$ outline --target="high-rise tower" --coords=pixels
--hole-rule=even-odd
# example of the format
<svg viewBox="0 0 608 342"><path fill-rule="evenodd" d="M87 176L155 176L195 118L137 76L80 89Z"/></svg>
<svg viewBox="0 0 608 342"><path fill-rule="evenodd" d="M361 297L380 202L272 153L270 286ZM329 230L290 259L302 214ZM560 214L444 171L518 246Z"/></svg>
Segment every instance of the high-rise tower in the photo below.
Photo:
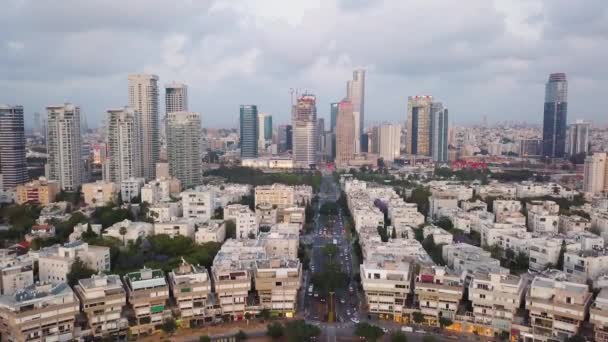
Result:
<svg viewBox="0 0 608 342"><path fill-rule="evenodd" d="M200 114L191 112L170 112L167 118L167 151L169 167L169 171L172 176L180 180L185 189L202 184L202 166L200 144L200 139L201 123Z"/></svg>
<svg viewBox="0 0 608 342"><path fill-rule="evenodd" d="M48 179L58 181L61 189L67 191L77 191L82 182L82 176L83 170L81 152L82 148L80 130L80 108L70 103L66 103L62 105L52 106L46 107L47 113L47 132L48 174Z"/></svg>
<svg viewBox="0 0 608 342"><path fill-rule="evenodd" d="M14 106L0 105L0 174L3 178L2 186L5 190L27 182L28 178L26 163L26 148L24 126L24 111L22 106Z"/></svg>
<svg viewBox="0 0 608 342"><path fill-rule="evenodd" d="M141 127L142 155L142 173L144 178L149 179L155 178L155 168L160 156L158 106L158 76L146 74L135 74L128 77L129 105L140 116L138 121Z"/></svg>
<svg viewBox="0 0 608 342"><path fill-rule="evenodd" d="M304 94L298 99L293 111L293 158L294 162L297 166L307 168L317 163L316 154L317 137L316 133L317 129L317 121L316 98L313 94Z"/></svg>
<svg viewBox="0 0 608 342"><path fill-rule="evenodd" d="M431 131L430 135L431 145L431 156L435 162L448 162L448 110L444 109L442 103L438 102L431 103Z"/></svg>
<svg viewBox="0 0 608 342"><path fill-rule="evenodd" d="M361 69L353 71L353 79L347 82L347 98L352 104L353 110L353 114L355 118L355 129L356 135L355 140L355 153L359 153L361 148L361 139L363 139L364 122L365 116L364 118L365 76L365 70Z"/></svg>
<svg viewBox="0 0 608 342"><path fill-rule="evenodd" d="M139 116L130 106L117 109L111 109L107 111L107 148L108 154L106 180L119 184L124 180L134 177L142 177L141 135L140 137L141 128L139 122Z"/></svg>
<svg viewBox="0 0 608 342"><path fill-rule="evenodd" d="M355 154L355 148L356 122L352 104L347 98L338 104L338 108L336 128L336 155L335 162L338 167L346 167L353 158Z"/></svg>
<svg viewBox="0 0 608 342"><path fill-rule="evenodd" d="M405 150L407 154L431 156L431 144L430 137L431 125L430 114L431 110L432 96L424 95L426 96L410 96L408 99L408 114L406 120L407 137L406 138Z"/></svg>
<svg viewBox="0 0 608 342"><path fill-rule="evenodd" d="M188 111L188 88L185 84L173 82L165 85L165 96L166 114L173 112L179 112Z"/></svg>
<svg viewBox="0 0 608 342"><path fill-rule="evenodd" d="M241 157L242 159L251 158L256 158L258 155L258 136L259 132L258 123L258 111L256 105L240 105L240 137Z"/></svg>
<svg viewBox="0 0 608 342"><path fill-rule="evenodd" d="M543 122L543 156L551 158L563 158L565 153L565 147L567 123L567 103L568 85L565 73L555 73L550 75L546 85Z"/></svg>
<svg viewBox="0 0 608 342"><path fill-rule="evenodd" d="M578 119L576 122L568 126L567 134L566 149L566 153L571 156L582 153L587 153L589 148L589 134L591 126L590 122L585 122Z"/></svg>

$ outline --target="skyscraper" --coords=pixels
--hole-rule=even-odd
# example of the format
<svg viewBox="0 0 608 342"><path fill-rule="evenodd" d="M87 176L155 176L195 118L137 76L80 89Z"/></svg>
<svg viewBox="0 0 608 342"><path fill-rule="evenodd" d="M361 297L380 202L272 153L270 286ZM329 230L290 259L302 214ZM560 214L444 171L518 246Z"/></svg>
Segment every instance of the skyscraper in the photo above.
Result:
<svg viewBox="0 0 608 342"><path fill-rule="evenodd" d="M582 153L587 153L589 148L589 139L590 123L581 120L577 120L575 123L568 126L566 146L566 153L571 156Z"/></svg>
<svg viewBox="0 0 608 342"><path fill-rule="evenodd" d="M324 153L325 147L325 134L324 136L325 130L325 122L323 118L318 118L317 121L317 152L322 155Z"/></svg>
<svg viewBox="0 0 608 342"><path fill-rule="evenodd" d="M259 132L258 125L258 113L256 105L240 105L240 137L241 157L242 159L249 158L257 158L258 154L258 136Z"/></svg>
<svg viewBox="0 0 608 342"><path fill-rule="evenodd" d="M430 131L431 127L430 112L431 110L432 96L424 95L426 96L410 96L408 99L408 114L406 120L407 135L406 139L405 150L407 154L429 156L431 152Z"/></svg>
<svg viewBox="0 0 608 342"><path fill-rule="evenodd" d="M24 111L22 106L14 106L0 105L0 174L3 178L2 187L8 189L27 182L28 178L26 163L26 156L25 147L26 149L24 126Z"/></svg>
<svg viewBox="0 0 608 342"><path fill-rule="evenodd" d="M278 152L281 153L292 150L292 125L280 125L278 129Z"/></svg>
<svg viewBox="0 0 608 342"><path fill-rule="evenodd" d="M365 70L359 69L353 72L353 79L347 82L347 98L352 104L353 110L353 114L355 118L355 130L356 134L355 139L355 154L360 152L361 139L363 139L364 119L365 75Z"/></svg>
<svg viewBox="0 0 608 342"><path fill-rule="evenodd" d="M201 121L199 113L187 112L172 112L168 114L167 123L167 150L169 167L169 171L172 176L180 180L185 189L202 184L202 168L200 144Z"/></svg>
<svg viewBox="0 0 608 342"><path fill-rule="evenodd" d="M293 112L293 156L294 164L300 167L308 168L317 163L316 155L317 135L317 122L316 97L311 94L303 94L298 100Z"/></svg>
<svg viewBox="0 0 608 342"><path fill-rule="evenodd" d="M448 109L444 109L442 103L438 102L431 103L431 131L430 135L431 145L431 156L435 162L448 162Z"/></svg>
<svg viewBox="0 0 608 342"><path fill-rule="evenodd" d="M173 82L165 85L165 94L166 114L173 112L181 112L188 111L188 89L187 85Z"/></svg>
<svg viewBox="0 0 608 342"><path fill-rule="evenodd" d="M543 156L551 158L563 158L565 153L566 130L567 124L567 99L568 87L565 73L555 73L550 75L546 85L543 124Z"/></svg>
<svg viewBox="0 0 608 342"><path fill-rule="evenodd" d="M377 131L378 135L378 144L379 154L381 158L385 161L393 162L395 158L400 157L401 137L401 126L397 124L384 124L379 127Z"/></svg>
<svg viewBox="0 0 608 342"><path fill-rule="evenodd" d="M128 77L129 105L139 116L138 120L141 127L142 155L142 171L143 177L149 180L155 178L155 166L160 156L158 106L158 76L145 74L135 74Z"/></svg>
<svg viewBox="0 0 608 342"><path fill-rule="evenodd" d="M335 133L337 120L338 108L338 103L331 103L330 106L330 131L334 133Z"/></svg>
<svg viewBox="0 0 608 342"><path fill-rule="evenodd" d="M353 105L347 98L338 104L338 109L336 129L336 155L335 162L338 167L347 167L349 162L352 160L355 154L355 146L356 140L354 139L356 135L356 118L353 112Z"/></svg>
<svg viewBox="0 0 608 342"><path fill-rule="evenodd" d="M108 155L106 173L106 180L112 182L119 184L124 180L133 177L142 177L141 132L141 128L139 122L139 116L130 106L117 109L111 109L107 111L107 147Z"/></svg>
<svg viewBox="0 0 608 342"><path fill-rule="evenodd" d="M82 182L82 173L83 171L81 153L82 148L80 130L80 108L70 103L66 103L62 105L51 106L46 107L47 113L47 129L48 179L58 181L61 189L67 191L77 191Z"/></svg>
<svg viewBox="0 0 608 342"><path fill-rule="evenodd" d="M271 143L272 139L272 116L266 113L259 113L258 118L258 148L263 152L270 143Z"/></svg>
<svg viewBox="0 0 608 342"><path fill-rule="evenodd" d="M607 153L595 153L591 156L586 157L584 164L584 168L583 191L589 193L596 194L608 190L608 176Z"/></svg>

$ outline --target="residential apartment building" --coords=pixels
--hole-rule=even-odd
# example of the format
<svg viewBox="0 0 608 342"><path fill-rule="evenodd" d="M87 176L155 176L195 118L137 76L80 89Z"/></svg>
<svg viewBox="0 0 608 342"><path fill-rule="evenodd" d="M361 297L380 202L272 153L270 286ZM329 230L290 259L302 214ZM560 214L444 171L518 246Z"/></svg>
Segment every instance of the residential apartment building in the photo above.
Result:
<svg viewBox="0 0 608 342"><path fill-rule="evenodd" d="M142 145L141 128L139 120L140 116L133 108L127 107L117 109L112 109L107 111L107 148L108 156L105 175L105 180L119 184L124 180L135 177L142 177Z"/></svg>
<svg viewBox="0 0 608 342"><path fill-rule="evenodd" d="M154 222L154 235L164 234L169 236L173 238L177 236L181 236L188 237L194 239L195 233L195 222L190 219L176 219L178 218L169 221L159 222Z"/></svg>
<svg viewBox="0 0 608 342"><path fill-rule="evenodd" d="M451 319L453 321L463 295L464 287L462 277L445 267L439 266L427 266L421 267L420 271L416 276L414 285L415 301L426 320L431 325L438 325L440 317Z"/></svg>
<svg viewBox="0 0 608 342"><path fill-rule="evenodd" d="M155 167L160 155L159 130L158 116L159 112L158 95L158 76L146 74L133 74L128 76L128 86L129 106L139 115L138 120L141 130L142 175L147 180L155 179Z"/></svg>
<svg viewBox="0 0 608 342"><path fill-rule="evenodd" d="M126 292L119 276L115 275L94 275L89 278L80 279L74 287L74 292L78 296L80 304L80 310L86 315L88 327L95 337L112 337L116 338L120 335L126 335L126 330L128 326L127 318L123 317L123 310L126 305Z"/></svg>
<svg viewBox="0 0 608 342"><path fill-rule="evenodd" d="M528 217L527 223L529 229L534 232L553 233L558 233L559 217L559 205L552 201L532 201L525 204L526 206Z"/></svg>
<svg viewBox="0 0 608 342"><path fill-rule="evenodd" d="M209 220L209 221L199 224L197 229L195 233L195 243L200 244L211 242L223 243L226 238L226 226L225 221L221 220Z"/></svg>
<svg viewBox="0 0 608 342"><path fill-rule="evenodd" d="M3 341L13 342L24 341L72 341L75 337L75 317L79 310L79 302L71 288L64 281L56 284L47 284L31 285L11 295L0 296L0 335Z"/></svg>
<svg viewBox="0 0 608 342"><path fill-rule="evenodd" d="M127 219L118 222L111 226L105 229L105 230L102 234L103 237L112 237L117 239L121 241L126 245L127 242L134 242L141 238L154 234L154 225L146 222L133 222ZM124 228L124 234L120 234L123 232L122 228Z"/></svg>
<svg viewBox="0 0 608 342"><path fill-rule="evenodd" d="M43 177L38 178L40 179L16 186L16 203L21 205L27 203L37 203L44 206L54 202L57 195L60 191L59 182L52 180L48 180Z"/></svg>
<svg viewBox="0 0 608 342"><path fill-rule="evenodd" d="M155 223L165 222L177 220L182 218L183 210L181 201L176 202L158 202L151 205L148 209L148 217L153 219Z"/></svg>
<svg viewBox="0 0 608 342"><path fill-rule="evenodd" d="M215 195L213 191L209 190L204 190L195 188L184 191L180 194L182 202L183 212L183 217L187 218L191 218L203 221L209 220L213 216L215 207L214 205L215 199Z"/></svg>
<svg viewBox="0 0 608 342"><path fill-rule="evenodd" d="M170 201L173 196L178 196L181 191L181 183L178 179L174 178L161 178L151 181L144 185L141 191L141 202L146 202L150 204L161 202Z"/></svg>
<svg viewBox="0 0 608 342"><path fill-rule="evenodd" d="M167 307L167 301L169 298L169 287L166 281L164 272L161 270L154 270L145 268L138 271L129 273L124 276L124 281L126 286L128 303L132 309L132 316L130 322L130 331L133 336L147 335L151 334L160 329L165 320L171 318L171 311Z"/></svg>
<svg viewBox="0 0 608 342"><path fill-rule="evenodd" d="M522 205L520 201L514 200L495 200L493 203L493 212L496 218L496 222L501 223L505 223L507 218L510 217L510 213L521 213L522 209Z"/></svg>
<svg viewBox="0 0 608 342"><path fill-rule="evenodd" d="M10 255L12 256L0 257L0 294L5 295L11 295L33 284L34 284L34 264L33 259L27 256L22 256Z"/></svg>
<svg viewBox="0 0 608 342"><path fill-rule="evenodd" d="M300 262L297 258L289 259L276 257L256 261L254 275L255 287L258 293L261 308L270 310L273 312L278 312L285 317L295 317L297 300L301 282L301 266Z"/></svg>
<svg viewBox="0 0 608 342"><path fill-rule="evenodd" d="M97 207L105 206L109 203L116 203L117 201L120 189L118 188L117 184L112 182L97 181L93 183L86 183L82 185L82 192L84 196L84 200L87 205Z"/></svg>
<svg viewBox="0 0 608 342"><path fill-rule="evenodd" d="M184 322L185 326L194 326L208 321L213 318L216 312L213 308L214 299L212 289L211 278L205 267L183 263L168 274L170 288L176 303L176 309L178 310L180 319Z"/></svg>
<svg viewBox="0 0 608 342"><path fill-rule="evenodd" d="M130 202L137 198L141 199L140 194L141 196L141 190L145 183L145 179L141 177L139 178L132 178L134 177L123 180L120 184L120 194L122 202Z"/></svg>
<svg viewBox="0 0 608 342"><path fill-rule="evenodd" d="M72 265L77 258L84 262L88 267L97 272L109 272L111 267L110 254L110 247L90 245L81 241L75 241L66 243L62 245L55 245L43 248L38 251L30 251L30 255L38 261L39 269L39 281L55 283L67 281L67 276L70 271Z"/></svg>
<svg viewBox="0 0 608 342"><path fill-rule="evenodd" d="M70 191L77 191L82 182L82 177L83 169L81 152L82 154L81 138L80 131L81 127L80 120L80 108L70 103L66 103L62 105L47 107L47 153L48 179L57 181L61 190Z"/></svg>
<svg viewBox="0 0 608 342"><path fill-rule="evenodd" d="M590 308L590 314L589 321L593 324L594 328L594 337L596 342L608 342L608 288L603 288L598 294Z"/></svg>
<svg viewBox="0 0 608 342"><path fill-rule="evenodd" d="M189 112L172 112L167 114L166 130L167 138L167 152L170 175L180 180L184 188L190 188L202 184L202 157L200 148L201 120L199 113Z"/></svg>

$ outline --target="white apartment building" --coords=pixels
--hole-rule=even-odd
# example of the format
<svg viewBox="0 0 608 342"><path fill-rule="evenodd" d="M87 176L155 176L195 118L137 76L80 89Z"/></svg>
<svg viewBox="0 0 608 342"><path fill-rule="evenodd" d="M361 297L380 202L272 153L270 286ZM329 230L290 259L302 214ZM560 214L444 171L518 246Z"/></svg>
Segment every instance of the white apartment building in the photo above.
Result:
<svg viewBox="0 0 608 342"><path fill-rule="evenodd" d="M554 277L536 276L533 280L526 295L526 308L529 312L530 323L532 328L532 332L522 334L526 341L545 341L564 340L578 333L582 323L587 315L592 299L592 295L587 285L568 281L563 274L557 273Z"/></svg>
<svg viewBox="0 0 608 342"><path fill-rule="evenodd" d="M268 204L272 206L276 206L278 208L291 207L296 204L295 200L294 187L282 184L276 183L275 184L255 187L255 204L256 208L259 204Z"/></svg>
<svg viewBox="0 0 608 342"><path fill-rule="evenodd" d="M514 200L495 200L493 203L493 212L498 223L505 223L507 217L509 217L511 213L521 213L522 209L522 205L520 201Z"/></svg>
<svg viewBox="0 0 608 342"><path fill-rule="evenodd" d="M458 208L458 201L457 197L448 194L444 194L438 193L437 195L433 195L429 197L429 219L434 220L440 219L438 213L442 210L448 208Z"/></svg>
<svg viewBox="0 0 608 342"><path fill-rule="evenodd" d="M159 129L159 125L158 84L158 76L146 74L133 74L128 76L129 106L134 109L139 116L139 124L141 127L141 139L142 145L141 149L142 155L142 165L143 177L149 180L155 178L155 166L160 156Z"/></svg>
<svg viewBox="0 0 608 342"><path fill-rule="evenodd" d="M140 120L140 114L130 107L125 107L117 109L112 109L107 111L107 148L108 156L104 180L118 184L127 179L137 177L142 177L142 141Z"/></svg>
<svg viewBox="0 0 608 342"><path fill-rule="evenodd" d="M608 233L608 211L593 211L591 214L591 227L597 229L602 232L602 235Z"/></svg>
<svg viewBox="0 0 608 342"><path fill-rule="evenodd" d="M429 235L433 237L433 240L436 245L443 244L449 244L453 243L453 235L444 229L433 225L423 227L423 238L427 238Z"/></svg>
<svg viewBox="0 0 608 342"><path fill-rule="evenodd" d="M44 248L35 252L30 252L33 258L38 260L39 270L39 279L43 282L57 283L67 281L67 276L70 271L72 265L77 258L84 262L88 267L98 272L109 272L111 267L110 258L110 247L89 245L81 241L75 241L60 245L56 245Z"/></svg>
<svg viewBox="0 0 608 342"><path fill-rule="evenodd" d="M207 190L199 191L197 187L194 189L186 190L181 193L181 197L183 209L183 216L187 218L194 218L203 221L209 220L213 216L215 207L214 205L215 201L215 195L213 191Z"/></svg>
<svg viewBox="0 0 608 342"><path fill-rule="evenodd" d="M262 226L272 226L278 222L278 209L272 205L267 203L261 203L255 207L255 212L258 223Z"/></svg>
<svg viewBox="0 0 608 342"><path fill-rule="evenodd" d="M606 153L597 153L597 152L592 155L585 158L584 166L583 189L586 193L597 194L608 189L608 173L606 172L607 166L606 162L607 158Z"/></svg>
<svg viewBox="0 0 608 342"><path fill-rule="evenodd" d="M225 221L221 220L211 220L197 225L197 229L194 235L195 237L195 243L200 244L211 242L223 243L226 238L226 228Z"/></svg>
<svg viewBox="0 0 608 342"><path fill-rule="evenodd" d="M84 196L84 200L87 205L97 207L105 206L109 203L116 203L119 190L120 190L116 184L112 182L97 181L95 182L82 184L82 192Z"/></svg>
<svg viewBox="0 0 608 342"><path fill-rule="evenodd" d="M74 333L75 325L75 317L79 310L79 302L71 288L64 281L56 284L47 284L31 285L11 295L0 295L0 333L3 341L71 341L76 337Z"/></svg>
<svg viewBox="0 0 608 342"><path fill-rule="evenodd" d="M286 317L295 317L297 306L298 290L300 289L302 272L300 261L296 258L291 259L283 258L267 258L269 259L257 260L255 264L254 278L255 286L259 296L261 308L275 312L279 312Z"/></svg>
<svg viewBox="0 0 608 342"><path fill-rule="evenodd" d="M12 255L0 258L0 294L5 295L11 295L17 292L18 290L26 288L34 283L34 271L33 273L34 266L33 259L27 256L21 256Z"/></svg>
<svg viewBox="0 0 608 342"><path fill-rule="evenodd" d="M161 178L151 181L144 185L141 191L141 202L146 202L150 204L161 202L171 201L171 197L174 196L178 197L181 190L181 183L178 179L174 178Z"/></svg>
<svg viewBox="0 0 608 342"><path fill-rule="evenodd" d="M125 244L128 242L135 242L139 238L143 238L150 235L154 235L154 228L152 224L145 222L133 222L127 219L126 219L107 228L102 234L103 237L112 237L117 239ZM125 228L125 235L121 234L121 228Z"/></svg>
<svg viewBox="0 0 608 342"><path fill-rule="evenodd" d="M564 260L563 271L578 281L583 282L588 280L595 281L598 277L607 273L608 271L608 251L604 249L603 246L589 250L571 251L567 251L564 255Z"/></svg>
<svg viewBox="0 0 608 342"><path fill-rule="evenodd" d="M481 233L481 246L493 246L497 241L499 235L507 234L511 234L521 232L526 232L526 227L522 225L517 225L506 223L496 223L489 225L483 225Z"/></svg>
<svg viewBox="0 0 608 342"><path fill-rule="evenodd" d="M247 307L248 293L251 288L252 280L253 267L252 263L264 256L264 252L251 251L241 246L233 246L232 240L227 240L213 260L212 275L215 287L215 292L218 298L222 315L229 315L236 320L243 320Z"/></svg>
<svg viewBox="0 0 608 342"><path fill-rule="evenodd" d="M173 238L177 236L182 236L194 239L195 233L195 224L193 220L189 219L176 219L168 221L162 222L158 222L154 223L154 235L165 234Z"/></svg>
<svg viewBox="0 0 608 342"><path fill-rule="evenodd" d="M250 210L249 206L240 204L230 204L224 207L223 217L224 215L224 220L231 220L236 222L237 217L239 213L246 210Z"/></svg>
<svg viewBox="0 0 608 342"><path fill-rule="evenodd" d="M268 257L276 258L297 259L299 242L299 235L291 233L284 233L273 231L269 233L260 233L259 239L263 244Z"/></svg>
<svg viewBox="0 0 608 342"><path fill-rule="evenodd" d="M432 195L439 198L446 197L454 197L458 201L466 201L470 200L473 196L474 192L472 188L468 186L459 184L453 184L444 182L438 183L438 186L433 186L431 181L431 191Z"/></svg>
<svg viewBox="0 0 608 342"><path fill-rule="evenodd" d="M576 215L569 215L571 216L563 215L559 215L559 231L564 233L571 232L581 232L589 230L591 227L591 221L583 217Z"/></svg>
<svg viewBox="0 0 608 342"><path fill-rule="evenodd" d="M594 337L596 342L608 342L608 288L603 288L599 293L595 300L591 306L590 311L590 316L589 320L594 326Z"/></svg>
<svg viewBox="0 0 608 342"><path fill-rule="evenodd" d="M199 324L207 321L215 315L216 311L213 306L211 280L206 268L196 265L192 265L182 261L182 264L169 273L169 283L171 291L175 300L180 319L184 321L185 325L188 326L194 323Z"/></svg>
<svg viewBox="0 0 608 342"><path fill-rule="evenodd" d="M99 236L101 235L102 225L100 224L89 224L85 222L86 223L80 223L74 226L74 230L69 236L68 240L69 242L73 242L78 240L82 240L82 234L83 234L88 231L90 225L92 232Z"/></svg>
<svg viewBox="0 0 608 342"><path fill-rule="evenodd" d="M92 277L79 280L77 285L74 286L74 292L79 297L81 311L86 315L87 319L88 327L96 337L112 337L117 338L119 332L124 331L128 328L128 323L126 319L122 314L123 310L126 305L126 292L119 276L115 275L93 275Z"/></svg>
<svg viewBox="0 0 608 342"><path fill-rule="evenodd" d="M486 185L481 185L477 186L475 193L480 196L483 200L489 197L508 199L516 199L516 187L515 185L499 183L493 183Z"/></svg>
<svg viewBox="0 0 608 342"><path fill-rule="evenodd" d="M469 284L469 299L472 303L473 310L472 315L476 323L482 324L490 327L494 333L506 332L511 333L511 325L514 320L515 315L523 300L527 285L525 278L508 274L477 272L471 274L471 280Z"/></svg>
<svg viewBox="0 0 608 342"><path fill-rule="evenodd" d="M526 204L527 214L528 212L528 218L527 222L529 230L534 232L553 233L558 233L559 217L559 205L552 201L531 201Z"/></svg>
<svg viewBox="0 0 608 342"><path fill-rule="evenodd" d="M440 316L453 320L463 295L464 289L463 280L461 276L442 266L427 266L421 267L420 271L416 276L414 286L415 300L422 314L424 314L428 323L432 325L438 325Z"/></svg>
<svg viewBox="0 0 608 342"><path fill-rule="evenodd" d="M351 212L355 227L355 231L359 232L365 227L373 227L384 226L384 216L382 212L377 208L371 205L369 206L351 209Z"/></svg>
<svg viewBox="0 0 608 342"><path fill-rule="evenodd" d="M463 201L461 202L461 206L462 210L467 211L483 211L487 212L488 207L486 202L480 200L476 200L472 202L470 201Z"/></svg>
<svg viewBox="0 0 608 342"><path fill-rule="evenodd" d="M444 245L442 249L442 257L447 266L453 269L457 272L480 272L508 274L509 270L500 266L500 261L491 257L491 253L484 250L482 248L465 243L454 243L456 244Z"/></svg>
<svg viewBox="0 0 608 342"><path fill-rule="evenodd" d="M148 207L148 217L152 218L154 222L165 222L177 219L183 217L183 210L181 202L177 201L178 202L157 202L153 204Z"/></svg>
<svg viewBox="0 0 608 342"><path fill-rule="evenodd" d="M562 246L563 238L556 238L540 239L533 242L529 247L529 269L538 272L545 270L549 266L556 266Z"/></svg>
<svg viewBox="0 0 608 342"><path fill-rule="evenodd" d="M399 322L403 321L407 296L411 293L411 267L410 263L402 260L390 254L374 254L366 258L360 266L361 281L369 314L381 318L390 319Z"/></svg>
<svg viewBox="0 0 608 342"><path fill-rule="evenodd" d="M202 183L202 165L200 144L201 134L201 118L199 113L183 111L167 113L166 125L167 143L167 153L170 175L180 180L185 189L203 184Z"/></svg>
<svg viewBox="0 0 608 342"><path fill-rule="evenodd" d="M133 336L149 335L160 329L163 323L168 319L172 317L171 312L166 305L169 298L169 289L163 270L152 270L145 267L139 271L129 273L124 276L123 279L126 286L128 303L132 309L132 322L130 327L130 331Z"/></svg>
<svg viewBox="0 0 608 342"><path fill-rule="evenodd" d="M251 211L247 206L240 211L238 213L236 217L236 239L245 239L251 236L257 237L259 230L259 225L255 213Z"/></svg>
<svg viewBox="0 0 608 342"><path fill-rule="evenodd" d="M70 103L66 103L61 105L46 107L47 113L47 140L46 138L48 158L47 162L48 172L48 179L57 181L61 190L68 191L77 191L82 182L83 167L81 155L82 151L80 129L81 131L80 116L80 108Z"/></svg>
<svg viewBox="0 0 608 342"><path fill-rule="evenodd" d="M121 198L123 202L130 202L136 198L140 198L141 190L145 183L145 178L138 178L133 177L122 180L120 184L120 190Z"/></svg>

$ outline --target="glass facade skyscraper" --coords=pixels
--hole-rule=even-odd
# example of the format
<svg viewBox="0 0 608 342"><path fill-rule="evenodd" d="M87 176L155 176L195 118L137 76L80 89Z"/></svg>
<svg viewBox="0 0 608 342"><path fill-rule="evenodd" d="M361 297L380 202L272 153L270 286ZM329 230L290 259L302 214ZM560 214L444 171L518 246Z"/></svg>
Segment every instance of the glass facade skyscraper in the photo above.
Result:
<svg viewBox="0 0 608 342"><path fill-rule="evenodd" d="M258 154L258 111L256 105L240 105L240 138L241 158L257 158Z"/></svg>
<svg viewBox="0 0 608 342"><path fill-rule="evenodd" d="M567 99L568 87L565 73L555 73L550 75L546 86L543 121L543 156L551 158L563 158L565 154L566 137L567 127Z"/></svg>
<svg viewBox="0 0 608 342"><path fill-rule="evenodd" d="M331 103L330 106L330 131L334 133L335 133L337 120L338 108L338 103Z"/></svg>
<svg viewBox="0 0 608 342"><path fill-rule="evenodd" d="M433 102L431 105L431 156L435 162L448 162L448 110L443 108L442 102Z"/></svg>
<svg viewBox="0 0 608 342"><path fill-rule="evenodd" d="M23 183L27 182L28 178L26 163L26 146L24 130L24 110L22 106L14 106L0 105L0 173L3 177L3 182L0 182L0 186L2 186L6 189L11 188Z"/></svg>

